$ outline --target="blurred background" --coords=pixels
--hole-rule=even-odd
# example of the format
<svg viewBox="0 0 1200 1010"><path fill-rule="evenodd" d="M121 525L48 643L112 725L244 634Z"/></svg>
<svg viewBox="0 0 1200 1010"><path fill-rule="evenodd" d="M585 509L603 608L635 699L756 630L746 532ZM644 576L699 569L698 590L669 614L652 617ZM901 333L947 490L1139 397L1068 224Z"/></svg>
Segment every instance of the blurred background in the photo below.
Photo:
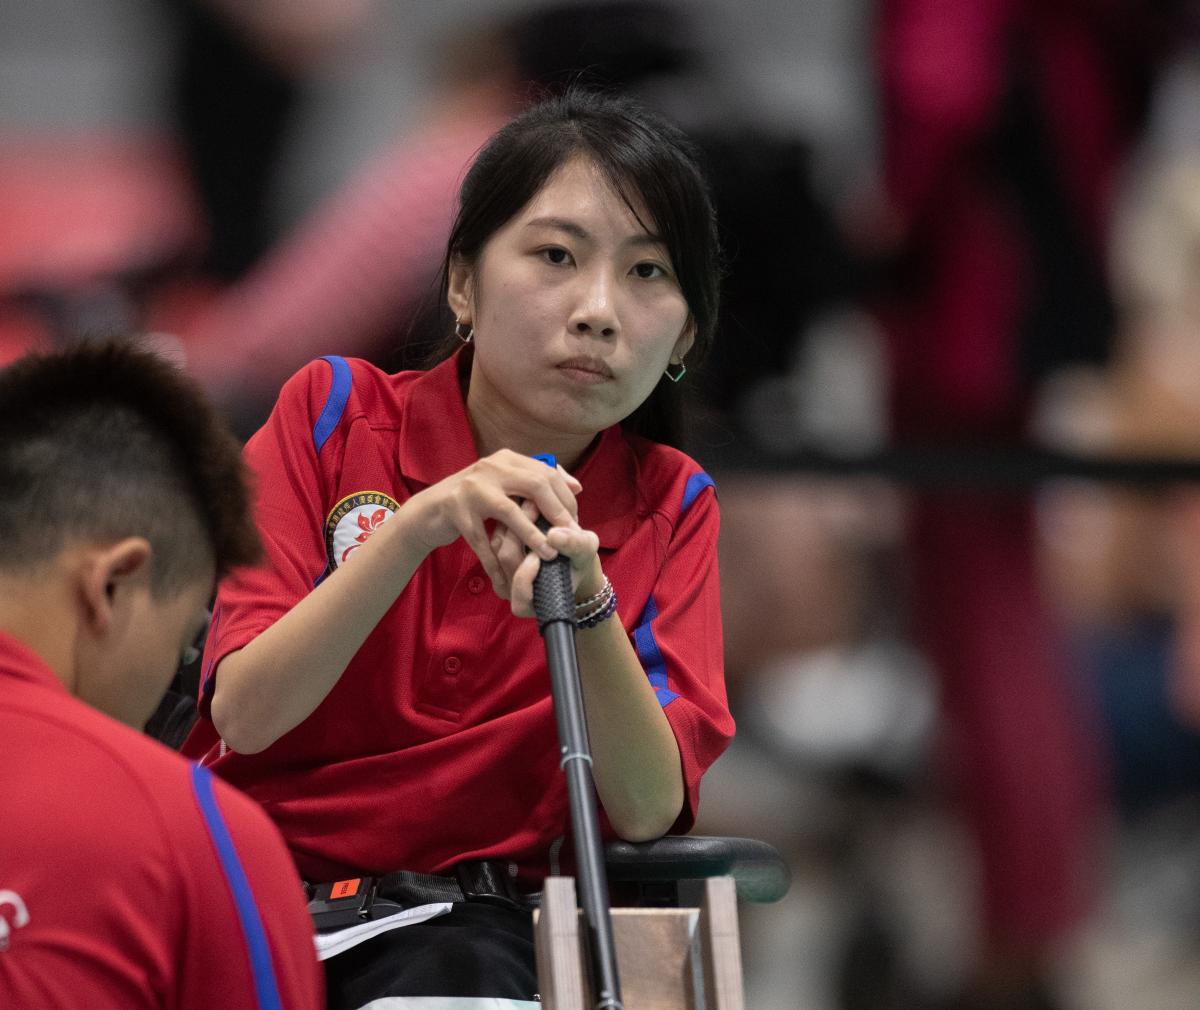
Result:
<svg viewBox="0 0 1200 1010"><path fill-rule="evenodd" d="M786 854L795 882L783 903L742 909L747 1002L758 1010L1180 1010L1200 1004L1200 388L1200 4L1150 0L439 0L5 0L0 5L0 359L90 336L143 331L201 378L245 436L261 422L284 378L314 355L340 352L403 368L446 326L434 278L461 172L485 138L535 92L570 76L635 93L684 125L699 143L714 185L729 266L722 320L710 361L689 370L692 452L716 478L724 517L721 550L728 684L740 735L706 779L698 832L763 837Z"/></svg>

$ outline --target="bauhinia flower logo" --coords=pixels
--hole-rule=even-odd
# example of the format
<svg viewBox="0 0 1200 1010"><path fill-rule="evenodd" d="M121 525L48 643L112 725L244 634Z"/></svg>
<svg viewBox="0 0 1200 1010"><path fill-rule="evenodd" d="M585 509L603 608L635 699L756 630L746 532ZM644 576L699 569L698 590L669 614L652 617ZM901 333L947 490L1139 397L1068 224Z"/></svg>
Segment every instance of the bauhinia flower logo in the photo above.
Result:
<svg viewBox="0 0 1200 1010"><path fill-rule="evenodd" d="M374 491L364 491L350 495L340 500L328 516L325 527L325 537L328 563L330 570L341 565L370 538L398 507L397 502L386 493Z"/></svg>
<svg viewBox="0 0 1200 1010"><path fill-rule="evenodd" d="M339 561L344 562L350 553L367 541L373 533L391 514L387 508L380 507L369 516L361 513L357 515L357 525L363 531L355 537L355 543L346 548L342 553Z"/></svg>

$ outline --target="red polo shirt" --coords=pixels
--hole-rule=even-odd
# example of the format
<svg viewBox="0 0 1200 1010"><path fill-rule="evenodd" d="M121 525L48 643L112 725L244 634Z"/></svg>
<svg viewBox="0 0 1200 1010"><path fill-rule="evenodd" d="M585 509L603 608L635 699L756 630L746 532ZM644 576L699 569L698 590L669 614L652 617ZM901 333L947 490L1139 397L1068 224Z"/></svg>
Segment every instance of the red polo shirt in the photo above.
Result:
<svg viewBox="0 0 1200 1010"><path fill-rule="evenodd" d="M0 635L0 1004L14 1008L87 1007L91 1010L213 1010L315 1010L324 1006L323 981L315 959L311 927L297 876L276 830L250 800L154 741L118 723L71 696L38 657L10 636Z"/></svg>
<svg viewBox="0 0 1200 1010"><path fill-rule="evenodd" d="M539 880L548 871L551 846L568 831L567 804L542 643L534 621L516 618L493 590L478 560L461 539L430 554L322 703L305 721L260 754L240 755L226 750L205 715L184 748L258 800L280 827L305 877L316 881L399 868L438 873L467 858L502 858L516 863L525 879ZM453 358L428 372L384 373L362 361L328 358L313 362L288 382L266 426L247 443L247 458L258 479L258 520L268 549L268 565L232 575L221 587L205 658L202 707L206 713L215 664L272 624L341 563L353 563L353 550L407 498L478 459ZM716 549L719 517L711 481L693 461L676 450L623 434L616 426L604 431L578 470L580 523L599 536L602 566L619 594L619 613L678 741L686 784L687 802L676 831L691 826L701 776L733 735L724 689Z"/></svg>

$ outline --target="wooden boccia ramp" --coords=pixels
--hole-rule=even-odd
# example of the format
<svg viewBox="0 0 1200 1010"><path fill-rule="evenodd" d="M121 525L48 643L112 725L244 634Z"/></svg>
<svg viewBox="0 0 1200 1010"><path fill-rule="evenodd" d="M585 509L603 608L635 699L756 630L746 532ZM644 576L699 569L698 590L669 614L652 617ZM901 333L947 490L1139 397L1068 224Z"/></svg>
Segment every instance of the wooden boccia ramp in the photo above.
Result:
<svg viewBox="0 0 1200 1010"><path fill-rule="evenodd" d="M612 907L611 916L624 1010L743 1010L744 998L737 911L738 899L759 903L779 900L790 886L789 872L775 848L753 839L671 836L647 844L613 843L604 850L607 874L615 889L635 892L637 899L658 902L658 907ZM549 1010L594 1010L596 1005L589 984L582 920L573 877L551 877L546 880L540 907L535 914L535 938L542 1003ZM678 907L661 907L676 896L683 903Z"/></svg>

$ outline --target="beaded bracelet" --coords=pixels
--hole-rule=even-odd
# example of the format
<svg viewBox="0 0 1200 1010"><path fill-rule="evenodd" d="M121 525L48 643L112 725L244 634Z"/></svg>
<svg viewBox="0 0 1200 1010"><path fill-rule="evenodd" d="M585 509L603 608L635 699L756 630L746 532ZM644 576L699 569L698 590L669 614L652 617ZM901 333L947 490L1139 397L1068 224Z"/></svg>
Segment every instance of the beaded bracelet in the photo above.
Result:
<svg viewBox="0 0 1200 1010"><path fill-rule="evenodd" d="M604 587L601 591L576 606L575 624L577 629L587 629L595 626L613 616L617 608L617 600L615 591L606 576ZM590 611L580 612L582 608L593 607Z"/></svg>
<svg viewBox="0 0 1200 1010"><path fill-rule="evenodd" d="M593 595L581 601L575 603L574 609L577 616L585 613L593 609L603 601L607 599L608 595L612 592L612 586L607 576L604 576L604 582L600 590Z"/></svg>

